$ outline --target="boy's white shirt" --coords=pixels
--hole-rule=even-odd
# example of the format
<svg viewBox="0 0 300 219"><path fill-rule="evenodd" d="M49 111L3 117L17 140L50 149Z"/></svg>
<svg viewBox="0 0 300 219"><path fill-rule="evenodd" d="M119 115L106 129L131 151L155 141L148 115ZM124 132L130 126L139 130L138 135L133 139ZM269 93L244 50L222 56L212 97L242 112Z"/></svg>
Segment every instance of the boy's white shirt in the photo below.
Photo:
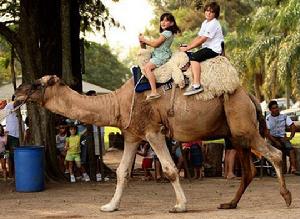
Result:
<svg viewBox="0 0 300 219"><path fill-rule="evenodd" d="M18 138L19 138L19 124L16 112L13 112L14 106L13 107L13 102L11 102L7 104L4 109L5 111L8 115L6 118L6 131L8 131L8 135Z"/></svg>
<svg viewBox="0 0 300 219"><path fill-rule="evenodd" d="M224 40L223 31L222 33L222 28L219 21L215 18L210 21L205 20L202 24L199 33L198 31L198 36L204 36L209 38L202 44L202 48L209 48L213 50L215 52L220 54L222 51L221 44Z"/></svg>

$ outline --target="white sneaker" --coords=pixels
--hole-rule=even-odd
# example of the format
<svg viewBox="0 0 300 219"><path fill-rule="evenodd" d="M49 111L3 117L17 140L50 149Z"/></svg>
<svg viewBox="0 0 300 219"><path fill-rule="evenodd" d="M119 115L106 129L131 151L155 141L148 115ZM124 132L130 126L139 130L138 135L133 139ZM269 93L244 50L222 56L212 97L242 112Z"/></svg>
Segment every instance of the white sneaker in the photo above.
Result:
<svg viewBox="0 0 300 219"><path fill-rule="evenodd" d="M90 180L90 178L87 173L83 173L83 179L85 182L89 182Z"/></svg>
<svg viewBox="0 0 300 219"><path fill-rule="evenodd" d="M196 87L192 86L192 87L187 89L184 93L183 95L188 96L199 93L203 92L204 90L201 84L199 87Z"/></svg>
<svg viewBox="0 0 300 219"><path fill-rule="evenodd" d="M105 177L104 180L105 182L109 181L109 177Z"/></svg>
<svg viewBox="0 0 300 219"><path fill-rule="evenodd" d="M96 181L99 182L102 180L101 174L99 173L97 174L96 175Z"/></svg>
<svg viewBox="0 0 300 219"><path fill-rule="evenodd" d="M70 173L68 169L67 168L64 172L64 174L69 174Z"/></svg>
<svg viewBox="0 0 300 219"><path fill-rule="evenodd" d="M81 181L82 179L82 177L80 176L78 176L74 178L78 181Z"/></svg>
<svg viewBox="0 0 300 219"><path fill-rule="evenodd" d="M75 176L74 175L70 175L70 181L71 183L75 183L76 181Z"/></svg>

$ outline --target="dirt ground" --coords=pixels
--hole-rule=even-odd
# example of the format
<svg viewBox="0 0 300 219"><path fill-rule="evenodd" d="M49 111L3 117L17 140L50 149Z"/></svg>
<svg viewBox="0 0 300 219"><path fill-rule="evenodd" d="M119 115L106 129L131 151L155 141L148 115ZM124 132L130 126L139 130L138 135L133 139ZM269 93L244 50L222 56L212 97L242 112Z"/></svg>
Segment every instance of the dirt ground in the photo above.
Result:
<svg viewBox="0 0 300 219"><path fill-rule="evenodd" d="M87 183L82 182L78 182L74 184L66 183L47 183L46 188L43 192L31 193L19 193L14 191L14 185L12 181L5 182L0 178L0 218L144 218L148 217L155 218L236 218L300 218L300 176L286 175L286 182L289 189L293 195L293 201L291 207L286 207L285 203L279 193L279 186L276 178L269 177L255 178L243 196L239 204L237 209L229 210L220 210L216 207L221 203L227 202L232 199L239 185L239 180L232 180L228 181L221 178L204 178L201 182L200 180L189 182L184 179L181 180L188 202L188 212L179 214L171 214L167 211L172 208L175 203L175 195L172 186L168 183L157 183L153 181L143 182L140 177L133 178L129 183L124 193L119 211L111 213L105 213L100 211L100 206L109 202L114 192L116 181L112 180L102 183L91 182ZM121 152L108 152L105 157L105 162L111 166L116 168L121 156ZM137 159L137 166L140 165L140 159Z"/></svg>

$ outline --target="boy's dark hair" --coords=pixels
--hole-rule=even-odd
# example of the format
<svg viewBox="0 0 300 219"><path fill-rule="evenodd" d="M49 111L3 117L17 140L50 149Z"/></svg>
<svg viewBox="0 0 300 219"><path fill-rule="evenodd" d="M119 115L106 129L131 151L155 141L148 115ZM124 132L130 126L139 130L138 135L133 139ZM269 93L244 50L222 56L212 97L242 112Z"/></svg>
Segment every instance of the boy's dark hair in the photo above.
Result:
<svg viewBox="0 0 300 219"><path fill-rule="evenodd" d="M175 18L171 13L167 12L165 13L163 13L160 18L160 23L165 18L169 21L174 23L174 25L167 28L165 29L171 31L173 35L174 34L182 32L181 31L179 27L178 27L176 23ZM161 27L160 25L160 33L164 31Z"/></svg>
<svg viewBox="0 0 300 219"><path fill-rule="evenodd" d="M220 14L220 7L217 2L209 2L211 3L207 3L204 7L204 13L209 7L215 14L215 18L218 19Z"/></svg>
<svg viewBox="0 0 300 219"><path fill-rule="evenodd" d="M275 100L273 100L269 102L268 107L270 111L273 105L278 105L277 101Z"/></svg>

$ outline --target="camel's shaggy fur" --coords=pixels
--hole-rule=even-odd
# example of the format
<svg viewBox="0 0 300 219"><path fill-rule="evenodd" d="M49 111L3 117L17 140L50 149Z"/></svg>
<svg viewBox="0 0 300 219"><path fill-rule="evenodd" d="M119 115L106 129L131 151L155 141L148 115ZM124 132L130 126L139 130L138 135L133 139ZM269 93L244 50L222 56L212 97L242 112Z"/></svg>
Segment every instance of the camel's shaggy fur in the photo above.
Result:
<svg viewBox="0 0 300 219"><path fill-rule="evenodd" d="M172 78L173 78L174 82L179 85L180 88L183 88L185 86L184 77L181 70L188 62L189 60L188 56L185 53L181 52L174 52L170 60L166 63L158 68L154 69L154 74L158 83L164 83L168 81ZM138 54L137 61L143 72L143 66L150 60L151 56L151 50L147 49L141 49L139 53Z"/></svg>
<svg viewBox="0 0 300 219"><path fill-rule="evenodd" d="M201 83L204 88L204 92L200 94L196 95L196 99L201 100L209 100L214 98L220 96L225 93L233 93L240 85L238 74L236 70L225 56L218 56L218 57L210 59L201 63ZM179 85L180 89L184 87L184 74L189 78L190 82L192 81L192 73L190 68L184 73L180 70L188 63L189 59L185 52L175 52L167 63L154 70L154 74L158 83L164 83L168 81L173 77L174 83ZM138 63L142 68L143 72L143 67L150 59L151 55L151 51L147 49L141 49L138 55Z"/></svg>

